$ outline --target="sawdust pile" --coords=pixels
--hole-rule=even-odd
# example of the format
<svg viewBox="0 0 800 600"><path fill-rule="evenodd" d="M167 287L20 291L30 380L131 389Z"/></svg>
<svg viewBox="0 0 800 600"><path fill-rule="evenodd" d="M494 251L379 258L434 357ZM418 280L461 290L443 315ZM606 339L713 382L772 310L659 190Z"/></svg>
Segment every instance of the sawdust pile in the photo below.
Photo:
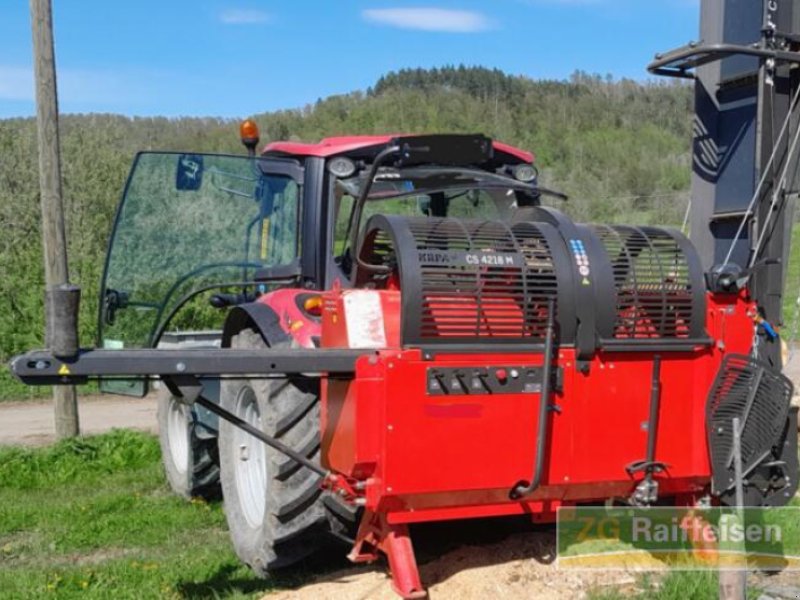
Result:
<svg viewBox="0 0 800 600"><path fill-rule="evenodd" d="M619 571L576 572L556 569L555 561L555 528L540 528L511 534L505 519L491 521L483 527L495 526L500 530L488 533L470 525L460 525L468 531L454 532L453 527L429 525L419 541L414 537L423 584L427 586L431 600L457 598L461 600L495 598L534 598L548 600L576 599L586 596L590 590L600 590L612 587L622 592L635 590L637 578L631 574ZM263 600L396 600L383 564L379 563L373 566L346 568L315 577L298 589L269 593ZM472 542L462 543L471 532Z"/></svg>

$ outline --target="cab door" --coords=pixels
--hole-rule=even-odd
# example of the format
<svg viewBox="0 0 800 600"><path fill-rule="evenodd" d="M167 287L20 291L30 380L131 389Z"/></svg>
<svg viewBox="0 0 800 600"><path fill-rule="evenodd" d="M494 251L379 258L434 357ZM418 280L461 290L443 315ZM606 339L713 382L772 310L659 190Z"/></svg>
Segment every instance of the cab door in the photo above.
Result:
<svg viewBox="0 0 800 600"><path fill-rule="evenodd" d="M148 152L137 154L113 227L101 286L97 346L110 349L157 347L164 332L219 332L225 315L207 301L213 293L257 293L265 290L268 273L279 272L288 280L300 272L299 249L303 169L296 161L225 155ZM147 391L144 381L104 382L103 390L142 396Z"/></svg>

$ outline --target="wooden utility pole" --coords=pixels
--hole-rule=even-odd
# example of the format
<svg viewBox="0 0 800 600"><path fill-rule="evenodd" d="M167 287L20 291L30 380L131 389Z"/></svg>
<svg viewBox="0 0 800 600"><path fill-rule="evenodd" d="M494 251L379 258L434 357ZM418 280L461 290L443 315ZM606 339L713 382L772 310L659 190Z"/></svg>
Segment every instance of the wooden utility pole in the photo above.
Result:
<svg viewBox="0 0 800 600"><path fill-rule="evenodd" d="M45 268L45 284L48 290L60 285L68 284L68 266L62 195L57 90L52 22L51 0L30 0L35 72L39 161L40 198L42 217L42 233ZM58 439L79 435L79 421L75 386L55 386L53 390L56 435ZM52 319L51 311L46 311L46 319Z"/></svg>

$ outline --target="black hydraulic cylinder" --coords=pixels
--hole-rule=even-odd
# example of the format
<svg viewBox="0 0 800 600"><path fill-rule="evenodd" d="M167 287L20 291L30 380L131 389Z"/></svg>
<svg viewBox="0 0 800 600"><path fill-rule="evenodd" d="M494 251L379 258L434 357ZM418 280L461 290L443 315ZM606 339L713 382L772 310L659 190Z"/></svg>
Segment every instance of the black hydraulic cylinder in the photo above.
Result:
<svg viewBox="0 0 800 600"><path fill-rule="evenodd" d="M540 398L536 446L535 467L530 483L526 481L520 481L512 489L509 494L509 499L516 500L528 495L538 488L540 483L544 466L544 459L546 448L547 436L548 416L550 409L550 394L552 378L552 367L554 347L554 314L555 306L553 298L549 298L543 362L543 377Z"/></svg>

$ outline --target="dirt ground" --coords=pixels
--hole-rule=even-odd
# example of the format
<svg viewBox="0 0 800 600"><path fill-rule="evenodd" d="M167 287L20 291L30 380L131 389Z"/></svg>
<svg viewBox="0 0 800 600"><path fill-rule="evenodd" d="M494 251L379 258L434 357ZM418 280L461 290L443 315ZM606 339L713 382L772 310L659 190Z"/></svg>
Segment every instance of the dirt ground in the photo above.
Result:
<svg viewBox="0 0 800 600"><path fill-rule="evenodd" d="M420 567L420 576L432 600L456 599L461 600L510 599L535 598L539 600L574 600L584 597L591 590L601 591L610 588L628 592L634 592L638 579L630 574L618 571L576 572L558 571L555 566L555 531L553 527L535 528L522 520L485 520L478 524L427 525L412 532ZM323 575L297 589L268 594L262 600L397 600L398 596L392 591L385 566L380 562L372 566L346 568Z"/></svg>
<svg viewBox="0 0 800 600"><path fill-rule="evenodd" d="M497 599L578 600L606 592L613 592L624 597L644 592L639 574L622 571L563 571L537 554L537 549L554 539L554 535L544 531L511 535L497 544L465 545L420 566L421 579L428 588L429 600L474 600ZM266 594L261 600L396 600L400 597L392 591L385 567L380 563L373 567L356 567L339 570L317 578L297 589ZM800 573L784 572L776 575L748 575L748 586L763 590L757 600L797 600L800 596ZM651 579L656 586L659 575ZM686 599L697 597L690 594Z"/></svg>
<svg viewBox="0 0 800 600"><path fill-rule="evenodd" d="M548 600L585 598L591 592L613 589L623 594L637 592L638 576L622 571L576 572L557 570L554 564L555 533L553 528L537 527L510 518L469 523L444 523L421 526L412 531L422 579L432 599L534 598ZM398 597L392 592L384 565L351 567L341 561L335 571L325 567L312 569L323 573L297 589L268 594L263 600L393 600ZM156 406L155 395L142 399L107 396L86 396L80 398L81 429L85 433L99 433L119 426L156 432ZM53 441L52 404L45 402L0 403L0 445L42 445ZM772 577L751 576L751 582L767 588L767 597L777 599L800 598L800 573L782 573ZM787 372L800 388L800 351L787 368Z"/></svg>
<svg viewBox="0 0 800 600"><path fill-rule="evenodd" d="M79 396L79 415L81 432L85 434L97 434L116 428L129 428L156 433L156 396L152 395L142 399L105 395ZM47 399L41 401L10 402L0 404L0 445L19 445L32 446L49 444L54 441L53 403Z"/></svg>

